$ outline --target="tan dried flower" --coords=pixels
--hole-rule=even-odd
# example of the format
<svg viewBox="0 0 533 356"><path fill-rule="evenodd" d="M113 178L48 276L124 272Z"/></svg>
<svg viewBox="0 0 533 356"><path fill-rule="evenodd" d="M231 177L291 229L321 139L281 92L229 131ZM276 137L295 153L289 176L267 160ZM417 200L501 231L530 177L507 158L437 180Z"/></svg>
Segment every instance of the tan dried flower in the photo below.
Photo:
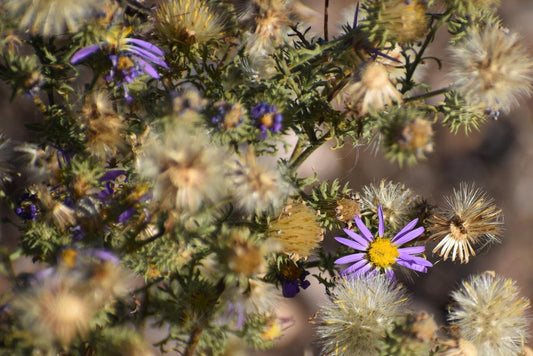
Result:
<svg viewBox="0 0 533 356"><path fill-rule="evenodd" d="M268 212L274 212L278 210L292 190L292 188L288 182L284 180L279 171L275 169L270 169L264 164L257 161L254 151L251 148L247 153L245 158L234 162L230 176L234 187L233 192L237 201L237 205L242 208L248 213L255 213L260 214Z"/></svg>
<svg viewBox="0 0 533 356"><path fill-rule="evenodd" d="M446 197L446 206L442 208L432 217L427 221L432 225L427 229L431 234L430 238L439 241L432 253L438 252L444 260L448 259L451 253L452 262L458 258L461 263L468 263L471 256L475 256L475 244L480 248L499 241L499 236L503 222L502 211L495 206L493 200L473 185L461 183L459 189L454 191L453 197Z"/></svg>
<svg viewBox="0 0 533 356"><path fill-rule="evenodd" d="M394 320L401 315L401 308L406 300L404 292L399 284L392 283L383 275L379 274L372 277L358 277L348 280L342 279L337 285L332 298L332 302L322 307L313 322L316 326L316 332L324 354L329 355L338 355L363 356L378 355L380 342L384 337L386 332L392 325Z"/></svg>
<svg viewBox="0 0 533 356"><path fill-rule="evenodd" d="M377 217L378 207L382 206L385 221L387 226L390 226L392 230L397 230L409 222L409 212L417 196L407 187L400 183L395 183L383 179L378 184L374 183L364 186L362 190L361 200L363 210Z"/></svg>
<svg viewBox="0 0 533 356"><path fill-rule="evenodd" d="M455 89L472 105L483 104L489 109L507 112L513 107L517 105L520 97L527 97L531 95L533 76L533 61L522 45L518 36L508 30L492 25L482 29L472 29L466 38L451 49L454 62L451 74Z"/></svg>
<svg viewBox="0 0 533 356"><path fill-rule="evenodd" d="M403 98L401 94L389 79L389 74L385 66L375 61L362 64L358 71L358 73L343 91L344 102L347 107L358 112L363 115L367 113L371 110L379 111L388 105L392 105L395 102L401 102Z"/></svg>
<svg viewBox="0 0 533 356"><path fill-rule="evenodd" d="M123 147L125 143L121 133L124 127L124 123L123 119L112 107L111 102L104 92L96 92L88 98L87 102L82 108L82 118L85 129L86 127L87 147L87 152L91 155L104 159L116 154L117 150Z"/></svg>
<svg viewBox="0 0 533 356"><path fill-rule="evenodd" d="M161 39L171 44L205 43L210 40L220 38L223 30L222 19L204 0L159 0L154 13L155 21L154 26Z"/></svg>
<svg viewBox="0 0 533 356"><path fill-rule="evenodd" d="M474 344L479 355L498 356L517 355L522 349L522 345L526 342L529 321L524 312L530 307L529 299L519 296L519 291L515 281L497 276L492 272L487 272L470 277L467 281L463 281L461 288L451 294L456 304L451 309L449 320L458 327L460 336Z"/></svg>
<svg viewBox="0 0 533 356"><path fill-rule="evenodd" d="M19 28L23 30L28 29L34 34L39 34L45 36L59 35L77 31L82 24L90 17L96 15L98 10L102 5L104 1L98 0L75 1L67 0L9 0L5 2L9 15L19 18Z"/></svg>
<svg viewBox="0 0 533 356"><path fill-rule="evenodd" d="M65 231L67 227L74 225L75 221L75 211L71 208L54 198L47 187L43 185L38 185L37 190L38 196L42 211L48 223L55 225L60 231Z"/></svg>
<svg viewBox="0 0 533 356"><path fill-rule="evenodd" d="M195 134L184 125L173 124L168 127L162 140L155 140L147 146L144 157L139 160L139 172L144 176L150 179L155 179L154 196L165 208L175 208L181 211L186 209L190 212L197 212L203 205L215 202L223 196L226 188L223 169L223 152L210 144L205 136Z"/></svg>

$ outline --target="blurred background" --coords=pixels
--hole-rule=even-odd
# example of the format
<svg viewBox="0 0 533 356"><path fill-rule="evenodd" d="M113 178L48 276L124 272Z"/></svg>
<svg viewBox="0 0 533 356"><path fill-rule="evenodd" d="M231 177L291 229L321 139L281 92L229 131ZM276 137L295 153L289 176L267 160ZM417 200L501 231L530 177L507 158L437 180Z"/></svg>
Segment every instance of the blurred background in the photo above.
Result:
<svg viewBox="0 0 533 356"><path fill-rule="evenodd" d="M491 196L503 210L505 218L505 228L501 243L483 251L466 265L456 263L437 261L436 256L428 256L435 265L427 275L422 274L405 283L413 296L412 308L417 311L424 310L435 316L437 322L444 322L446 306L449 301L449 293L456 288L461 280L470 274L493 269L500 275L516 280L524 296L533 299L533 100L521 102L520 107L494 121L488 121L479 132L474 132L467 136L460 132L454 135L435 124L434 152L427 159L412 167L401 168L383 158L381 152L376 153L367 147L354 148L349 144L342 149L333 151L327 145L314 153L302 167L300 175L311 175L315 170L321 180L340 179L342 183L348 182L353 191L359 191L362 186L385 178L397 182L401 182L434 203L442 203L442 195L449 195L460 182L474 182ZM313 278L308 278L312 283L311 287L301 292L293 299L285 299L277 312L281 318L291 318L290 325L272 351L255 353L263 356L284 355L319 355L319 349L313 342L313 329L308 320L326 300L323 287L319 286ZM23 124L40 119L30 99L20 97L10 102L10 90L0 82L0 110L2 117L2 131L8 137L15 140L24 140L28 136ZM525 45L533 57L533 0L505 0L500 10L504 25L513 31L520 33ZM353 1L329 0L329 26L330 36L339 30L344 7L355 5ZM320 15L314 19L313 28L318 35L322 35L324 0L303 1ZM16 247L17 230L3 223L0 232L0 246ZM425 80L435 89L445 86L448 82L441 71L430 66ZM445 30L441 30L436 41L429 50L431 54L445 59L446 39ZM22 259L15 265L18 272L30 272L38 268L28 259ZM12 213L3 205L1 213L3 217L12 217ZM9 287L0 278L0 294ZM324 243L334 245L332 236L326 236Z"/></svg>
<svg viewBox="0 0 533 356"><path fill-rule="evenodd" d="M321 180L341 179L341 183L347 182L355 192L368 183L378 182L383 178L402 183L435 204L442 204L444 195L450 195L461 182L474 182L495 200L504 213L504 230L502 236L502 243L485 249L472 259L469 264L438 261L437 256L427 255L435 265L427 274L421 274L404 283L413 296L412 309L433 314L437 322L444 323L446 307L449 302L449 293L457 288L461 280L471 274L491 270L502 276L516 280L523 295L533 301L533 100L521 101L520 106L507 115L503 115L496 121L487 121L478 132L474 132L466 136L461 130L456 136L438 125L434 125L435 135L434 152L415 166L402 168L384 158L382 152L375 154L373 150L367 147L354 148L348 144L342 149L333 151L328 147L324 147L313 154L301 169L302 175L311 175L316 170ZM278 342L279 349L259 354L264 356L285 355L319 355L319 349L313 342L313 329L308 320L326 300L323 287L310 278L313 286L302 292L293 300L287 300L279 313L283 316L299 315L293 325ZM533 56L533 0L505 0L499 11L505 27L520 34L529 53ZM447 37L446 30L441 28L435 42L430 46L429 53L444 59L442 72L435 66L429 65L425 79L434 90L446 86L448 82L445 76ZM343 13L346 7L354 8L354 1L329 0L329 27L330 35L339 29L339 21L347 17ZM325 0L306 1L305 3L322 15ZM312 25L317 34L323 34L323 20L319 19ZM325 243L336 246L332 236L326 236ZM533 322L529 327L533 332Z"/></svg>

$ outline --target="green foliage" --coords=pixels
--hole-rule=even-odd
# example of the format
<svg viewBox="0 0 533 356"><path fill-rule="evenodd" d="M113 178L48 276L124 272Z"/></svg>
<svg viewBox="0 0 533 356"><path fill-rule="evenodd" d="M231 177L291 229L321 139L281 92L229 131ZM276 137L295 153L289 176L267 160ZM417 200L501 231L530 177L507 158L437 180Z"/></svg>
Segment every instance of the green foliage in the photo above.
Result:
<svg viewBox="0 0 533 356"><path fill-rule="evenodd" d="M344 223L338 219L338 213L337 209L340 199L349 196L351 189L349 188L347 183L342 187L336 178L331 183L324 181L314 187L311 192L309 199L307 201L309 205L319 212L320 220L321 223L326 229L331 230L336 229L344 225Z"/></svg>
<svg viewBox="0 0 533 356"><path fill-rule="evenodd" d="M444 102L438 107L439 112L444 114L442 121L443 125L447 126L453 134L457 134L462 129L467 136L472 130L479 130L480 126L486 121L487 115L482 107L469 106L465 99L460 96L457 92L452 91L445 94Z"/></svg>
<svg viewBox="0 0 533 356"><path fill-rule="evenodd" d="M0 354L123 355L148 355L152 353L142 333L150 327L164 332L155 345L163 353L228 355L236 349L266 349L272 347L287 323L268 310L283 294L304 293L311 279L319 282L329 296L334 296L339 277L337 259L355 252L348 246L331 245L332 232L345 227L359 233L353 218L359 214L374 236L378 231L378 206L399 225L387 223L386 238L398 232L406 218L426 227L434 216L434 207L421 197L413 198L402 187L381 185L375 197L359 196L338 179L320 181L318 172L309 177L301 176L300 166L318 149L331 142L331 149L381 144L385 156L395 163L413 165L439 146L434 142L432 125L439 121L452 132L477 130L492 113L482 106L473 106L452 87L434 89L415 75L432 60L443 70L441 59L425 55L441 26L452 35L450 45L460 47L471 29L502 23L495 11L496 1L482 1L478 8L471 1L447 0L444 12L435 14L432 1L362 0L358 17L332 38L321 38L299 21L297 8L289 1L178 1L196 8L168 18L181 26L191 20L195 28L164 32L154 22L158 16L141 1L110 1L94 12L94 2L61 2L65 11L50 11L59 1L3 1L4 18L0 23L0 78L11 90L11 99L27 96L37 116L28 127L27 143L3 140L0 146L0 200L19 216L2 219L20 229L17 252L0 247L0 272L14 287L0 297ZM318 221L327 233L323 244L311 239L301 226L317 226L314 215L287 223L314 255L295 257L271 232L276 222L291 215L290 203L306 203L318 213ZM382 355L417 355L431 352L432 346L413 337L412 327L416 320L408 316L386 333ZM42 264L44 270L33 275L17 274L11 265L23 254ZM25 17L51 24L65 24L61 36L25 25ZM221 20L220 30L205 34L207 30L216 18ZM428 233L407 244L418 248L429 237ZM207 7L212 15L197 18L199 5ZM436 105L424 100L444 93L444 100ZM381 76L364 71L377 61ZM17 295L22 295L22 307L15 308ZM156 9L176 1L157 2Z"/></svg>

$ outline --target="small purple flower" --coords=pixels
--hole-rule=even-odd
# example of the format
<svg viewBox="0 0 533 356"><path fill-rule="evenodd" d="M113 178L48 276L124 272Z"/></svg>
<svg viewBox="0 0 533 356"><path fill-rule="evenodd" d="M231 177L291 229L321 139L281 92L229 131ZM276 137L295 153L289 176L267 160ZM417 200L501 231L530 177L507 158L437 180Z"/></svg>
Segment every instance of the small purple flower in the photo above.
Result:
<svg viewBox="0 0 533 356"><path fill-rule="evenodd" d="M267 102L261 102L253 107L251 111L252 115L256 121L256 125L261 129L261 138L264 139L267 137L267 132L269 131L273 133L281 131L283 118L282 114L277 111L277 107L269 105Z"/></svg>
<svg viewBox="0 0 533 356"><path fill-rule="evenodd" d="M154 68L154 64L169 70L169 67L163 59L164 53L156 46L146 41L138 39L125 37L131 32L131 28L124 31L120 29L116 28L106 37L106 42L102 42L85 47L76 52L71 59L71 64L76 64L97 52L104 49L110 49L109 58L112 64L111 71L104 77L107 82L112 82L116 85L123 87L126 100L130 101L132 99L126 86L143 73L147 74L156 80L160 78L158 71Z"/></svg>
<svg viewBox="0 0 533 356"><path fill-rule="evenodd" d="M35 221L39 213L39 209L37 203L37 198L36 194L24 193L18 201L18 205L15 209L15 213L24 220L30 221Z"/></svg>
<svg viewBox="0 0 533 356"><path fill-rule="evenodd" d="M282 288L282 293L284 297L288 298L292 298L296 296L299 292L301 288L305 290L310 286L310 282L305 279L309 272L304 269L301 263L296 264L289 262L281 266L281 272L278 276L278 280L281 282Z"/></svg>
<svg viewBox="0 0 533 356"><path fill-rule="evenodd" d="M414 219L398 232L392 239L384 237L384 224L382 207L379 205L378 212L379 221L378 232L378 236L374 237L370 231L358 215L354 220L362 236L349 229L344 229L345 232L352 240L341 237L334 237L337 241L360 252L342 257L335 261L336 264L354 263L340 273L344 275L348 275L352 274L356 276L368 273L372 275L383 271L389 278L394 279L394 273L392 267L397 264L419 272L427 272L427 268L433 265L424 258L416 255L425 252L425 246L416 246L400 248L400 246L415 239L421 235L424 231L423 227L414 228L419 220Z"/></svg>

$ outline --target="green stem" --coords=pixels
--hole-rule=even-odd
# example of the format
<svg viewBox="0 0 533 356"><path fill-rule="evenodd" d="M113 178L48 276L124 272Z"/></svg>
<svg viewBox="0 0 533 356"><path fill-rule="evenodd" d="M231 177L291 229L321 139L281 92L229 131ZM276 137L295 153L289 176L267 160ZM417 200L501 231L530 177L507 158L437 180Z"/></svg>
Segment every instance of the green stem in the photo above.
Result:
<svg viewBox="0 0 533 356"><path fill-rule="evenodd" d="M199 342L202 333L205 326L204 322L200 323L198 323L193 329L193 330L190 335L189 339L187 343L187 346L183 354L183 356L194 356L195 352L195 350Z"/></svg>
<svg viewBox="0 0 533 356"><path fill-rule="evenodd" d="M215 302L207 312L202 315L194 326L192 330L188 340L187 345L184 351L183 356L194 356L196 348L200 340L201 335L203 331L208 324L209 319L217 303ZM224 292L225 288L224 278L219 280L216 286L217 292L217 301Z"/></svg>
<svg viewBox="0 0 533 356"><path fill-rule="evenodd" d="M298 138L298 140L296 144L289 160L289 164L292 164L299 155L300 155L304 148L303 147L303 140L300 138Z"/></svg>
<svg viewBox="0 0 533 356"><path fill-rule="evenodd" d="M318 139L312 143L298 155L293 157L291 157L290 166L291 170L296 170L304 161L330 137L330 133L328 132Z"/></svg>
<svg viewBox="0 0 533 356"><path fill-rule="evenodd" d="M439 28L443 25L447 18L446 14L439 14L439 16L432 17L437 20L437 23L431 27L430 33L426 36L424 41L413 62L408 66L406 74L406 78L403 86L401 92L405 93L410 90L413 86L412 78L417 67L419 65L423 58L424 53L428 46L434 39L436 33Z"/></svg>
<svg viewBox="0 0 533 356"><path fill-rule="evenodd" d="M407 102L419 100L429 98L438 95L443 94L451 90L453 88L451 87L447 87L439 89L430 92L418 95L404 99L404 102Z"/></svg>

